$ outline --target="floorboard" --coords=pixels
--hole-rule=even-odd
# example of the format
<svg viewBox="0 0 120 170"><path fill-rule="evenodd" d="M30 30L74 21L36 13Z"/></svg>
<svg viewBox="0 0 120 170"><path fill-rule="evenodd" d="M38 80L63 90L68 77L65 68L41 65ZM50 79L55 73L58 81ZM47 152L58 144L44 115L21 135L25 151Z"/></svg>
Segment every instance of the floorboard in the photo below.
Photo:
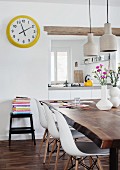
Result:
<svg viewBox="0 0 120 170"><path fill-rule="evenodd" d="M33 140L22 140L18 141L12 140L10 148L8 145L8 141L0 141L0 170L47 170L47 164L45 165L43 164L44 146L41 153L41 156L39 156L39 148L40 140L36 140L36 145L35 147L32 141ZM67 159L67 155L66 155L59 160L58 165L58 170L63 170ZM109 170L108 162L109 163L108 157L103 157L105 158L101 158L101 160L103 167L104 170ZM49 167L49 170L53 170L54 169L55 153L53 154L52 160ZM78 168L81 170L83 170L82 166ZM120 168L120 163L119 165L119 170ZM48 161L48 156L47 159ZM96 168L94 169L96 170ZM87 164L87 161L86 162Z"/></svg>

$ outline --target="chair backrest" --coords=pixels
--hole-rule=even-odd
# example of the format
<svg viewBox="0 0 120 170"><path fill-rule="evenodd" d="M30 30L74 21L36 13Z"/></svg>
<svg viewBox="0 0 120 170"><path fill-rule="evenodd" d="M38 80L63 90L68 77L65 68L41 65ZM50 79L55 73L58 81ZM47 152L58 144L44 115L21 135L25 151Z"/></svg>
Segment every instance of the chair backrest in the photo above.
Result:
<svg viewBox="0 0 120 170"><path fill-rule="evenodd" d="M80 151L77 147L72 136L70 129L65 119L61 113L57 111L55 111L55 114L57 119L59 131L61 144L65 152L69 154L69 155L76 156L81 156L86 155Z"/></svg>
<svg viewBox="0 0 120 170"><path fill-rule="evenodd" d="M59 134L54 118L55 114L53 113L45 103L43 103L44 108L46 113L46 117L48 125L48 130L49 132L53 138L59 139Z"/></svg>
<svg viewBox="0 0 120 170"><path fill-rule="evenodd" d="M47 120L46 119L46 115L43 105L41 105L41 103L36 99L35 99L37 106L39 114L39 117L40 123L42 127L47 129L48 127Z"/></svg>

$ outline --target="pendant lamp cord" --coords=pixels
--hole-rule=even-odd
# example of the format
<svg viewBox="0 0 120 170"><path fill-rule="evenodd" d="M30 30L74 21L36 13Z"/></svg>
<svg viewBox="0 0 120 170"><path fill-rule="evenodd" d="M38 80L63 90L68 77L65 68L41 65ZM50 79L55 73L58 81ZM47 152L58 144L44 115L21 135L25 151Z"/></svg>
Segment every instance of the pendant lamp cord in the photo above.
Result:
<svg viewBox="0 0 120 170"><path fill-rule="evenodd" d="M89 16L90 28L90 34L91 32L91 13L90 4L90 0L89 1Z"/></svg>
<svg viewBox="0 0 120 170"><path fill-rule="evenodd" d="M107 1L107 23L109 23L108 20L108 0Z"/></svg>

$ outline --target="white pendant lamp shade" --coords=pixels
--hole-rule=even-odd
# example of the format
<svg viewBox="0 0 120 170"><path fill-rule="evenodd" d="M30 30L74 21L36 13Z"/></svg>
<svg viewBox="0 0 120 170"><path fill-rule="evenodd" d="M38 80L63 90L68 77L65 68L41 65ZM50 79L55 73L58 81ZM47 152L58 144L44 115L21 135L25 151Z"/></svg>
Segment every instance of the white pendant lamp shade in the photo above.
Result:
<svg viewBox="0 0 120 170"><path fill-rule="evenodd" d="M112 34L111 24L109 23L105 23L104 26L104 30L105 34L104 35L100 37L100 52L112 52L117 51L117 41L116 36Z"/></svg>
<svg viewBox="0 0 120 170"><path fill-rule="evenodd" d="M84 56L94 56L98 55L98 46L94 43L93 38L93 33L88 33L88 41L85 45L84 43L83 49L84 51Z"/></svg>
<svg viewBox="0 0 120 170"><path fill-rule="evenodd" d="M94 56L98 55L98 48L96 44L94 43L93 38L93 33L91 31L91 11L90 4L90 0L89 1L89 18L90 28L90 32L88 34L88 41L85 45L84 43L83 49L84 53L84 56Z"/></svg>

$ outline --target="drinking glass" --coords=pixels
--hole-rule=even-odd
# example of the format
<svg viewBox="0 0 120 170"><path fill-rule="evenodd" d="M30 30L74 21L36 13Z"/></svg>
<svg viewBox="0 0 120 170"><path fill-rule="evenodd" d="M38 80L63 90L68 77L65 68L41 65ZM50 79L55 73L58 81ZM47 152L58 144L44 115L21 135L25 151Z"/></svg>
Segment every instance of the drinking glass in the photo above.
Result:
<svg viewBox="0 0 120 170"><path fill-rule="evenodd" d="M80 103L80 99L81 98L78 97L74 98L74 101L75 105L81 104Z"/></svg>

